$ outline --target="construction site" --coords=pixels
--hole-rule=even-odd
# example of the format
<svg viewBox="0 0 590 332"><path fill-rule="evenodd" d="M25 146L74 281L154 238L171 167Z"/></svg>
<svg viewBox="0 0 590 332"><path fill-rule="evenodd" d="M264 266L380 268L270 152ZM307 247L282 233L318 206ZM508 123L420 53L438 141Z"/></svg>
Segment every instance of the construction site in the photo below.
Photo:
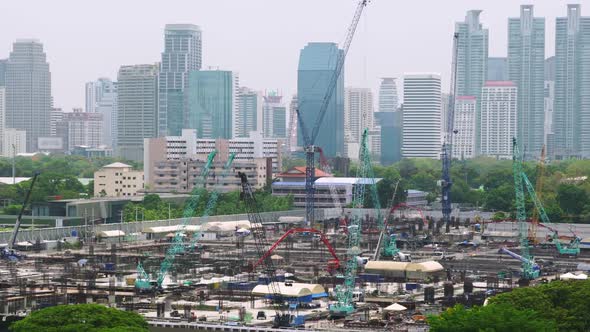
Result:
<svg viewBox="0 0 590 332"><path fill-rule="evenodd" d="M451 203L451 159L453 111L451 107L441 153L442 177L439 181L442 209L435 210L404 204L393 205L397 185L387 206L379 206L377 184L368 147L368 131L364 131L360 146L358 167L350 205L345 208L337 198L331 208L315 208L315 171L320 147L314 145L359 20L368 1L362 0L358 5L337 63L335 73L313 126L307 128L300 117L299 122L305 145L305 209L262 213L248 175L231 169L235 154L222 155L212 151L203 164L198 182L185 204L184 217L179 219L20 230L20 221L38 174L34 176L13 232L0 232L0 310L3 325L21 319L33 311L56 305L96 303L141 314L149 323L151 331L271 331L275 330L428 331L427 318L459 303L467 306L484 305L488 297L520 287L526 287L559 279L586 279L590 266L590 252L584 250L590 240L590 227L550 222L538 195L539 185L533 185L525 173L516 139L513 143L513 168L516 209L514 219L493 221L491 212L457 210ZM220 192L210 189L204 214L197 216L193 212L206 183L211 176L235 178L241 185L240 198L247 208L248 214L211 216ZM222 174L210 174L211 164L225 162ZM533 218L527 217L525 199L534 204ZM322 172L331 173L330 163L321 161ZM333 199L338 189L334 182L329 187ZM365 207L367 201L373 202L373 208ZM454 35L455 51L459 41Z"/></svg>

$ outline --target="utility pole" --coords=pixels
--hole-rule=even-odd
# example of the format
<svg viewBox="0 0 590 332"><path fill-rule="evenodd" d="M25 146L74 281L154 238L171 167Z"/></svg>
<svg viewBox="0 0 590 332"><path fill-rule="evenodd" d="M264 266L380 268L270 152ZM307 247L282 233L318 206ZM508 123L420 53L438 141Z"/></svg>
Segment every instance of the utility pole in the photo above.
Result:
<svg viewBox="0 0 590 332"><path fill-rule="evenodd" d="M15 177L15 170L16 152L16 148L15 144L12 144L13 152L12 165L12 169L13 185L16 184Z"/></svg>

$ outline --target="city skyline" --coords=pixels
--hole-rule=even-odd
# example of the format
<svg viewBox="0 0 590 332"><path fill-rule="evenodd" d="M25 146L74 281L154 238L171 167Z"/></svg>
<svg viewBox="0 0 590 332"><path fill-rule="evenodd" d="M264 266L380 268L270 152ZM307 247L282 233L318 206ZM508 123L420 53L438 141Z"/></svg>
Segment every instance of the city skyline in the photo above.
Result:
<svg viewBox="0 0 590 332"><path fill-rule="evenodd" d="M289 96L295 94L298 52L308 41L325 41L342 42L343 36L340 26L348 23L351 10L357 2L325 1L316 4L309 1L287 2L270 6L261 0L245 3L226 1L203 4L185 4L186 11L171 10L179 5L159 6L157 11L141 13L131 26L126 22L128 10L136 5L133 1L117 6L119 11L112 11L108 0L99 6L83 7L79 4L70 4L68 24L56 24L56 15L46 15L59 6L31 1L0 3L0 13L13 13L1 16L0 28L11 33L0 35L0 58L7 57L13 42L20 38L38 38L43 43L51 66L55 106L67 110L84 105L84 83L98 77L115 78L120 65L159 62L163 47L162 32L166 24L188 23L200 26L203 32L203 69L213 66L239 72L243 84L257 90L278 89L282 95ZM367 16L361 20L355 46L351 48L346 70L347 86L370 88L377 92L379 77L388 76L401 77L404 72L429 71L442 73L443 91L448 90L451 55L451 42L454 23L463 19L467 9L482 9L481 20L490 33L490 57L507 56L507 19L518 15L521 2L500 4L483 1L465 1L443 3L432 1L399 4L376 0L367 9ZM565 16L567 1L530 1L535 7L535 16L546 17L546 57L554 54L555 16ZM76 25L76 34L85 34L77 41L78 48L72 50L71 44L61 37L65 31L71 34L71 24ZM265 15L264 25L254 24L257 13L274 9L279 10L277 15ZM305 11L309 23L301 24L299 16L282 14ZM439 50L437 57L432 57L430 52L423 52L424 44ZM241 26L240 34L229 33L226 26ZM421 20L416 20L414 15L403 14L411 11L422 14ZM322 21L329 12L332 23L327 25ZM251 56L234 57L236 50ZM411 29L413 41L406 33L394 33ZM399 52L396 45L405 44L404 52ZM220 12L226 14L224 21L217 19ZM236 10L224 11L229 3ZM109 15L109 25L104 24L104 16ZM428 5L432 10L424 11L423 6ZM84 52L84 56L76 57L77 52ZM431 33L434 25L438 33ZM281 60L269 62L268 58ZM189 10L195 6L200 10Z"/></svg>

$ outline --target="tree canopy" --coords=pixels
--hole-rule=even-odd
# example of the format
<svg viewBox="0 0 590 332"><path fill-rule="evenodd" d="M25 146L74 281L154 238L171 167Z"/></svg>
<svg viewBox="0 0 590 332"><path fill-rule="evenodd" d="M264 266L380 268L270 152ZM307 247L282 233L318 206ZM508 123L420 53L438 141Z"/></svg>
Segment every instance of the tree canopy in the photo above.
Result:
<svg viewBox="0 0 590 332"><path fill-rule="evenodd" d="M590 280L573 280L571 281L555 281L550 283L532 287L518 288L510 292L500 294L490 298L487 306L467 309L460 305L449 309L437 316L429 316L428 321L432 332L461 331L563 331L590 331Z"/></svg>
<svg viewBox="0 0 590 332"><path fill-rule="evenodd" d="M148 325L144 318L137 313L124 311L95 304L79 304L77 305L63 305L47 308L33 312L24 319L13 323L10 327L10 331L17 332L41 331L50 332L77 332L81 331L92 332L148 332Z"/></svg>
<svg viewBox="0 0 590 332"><path fill-rule="evenodd" d="M533 310L519 310L508 305L490 305L482 307L475 307L471 309L467 309L460 304L443 312L441 315L429 317L428 322L430 326L430 331L435 332L541 332L558 331L555 322L547 319L539 318L537 312Z"/></svg>

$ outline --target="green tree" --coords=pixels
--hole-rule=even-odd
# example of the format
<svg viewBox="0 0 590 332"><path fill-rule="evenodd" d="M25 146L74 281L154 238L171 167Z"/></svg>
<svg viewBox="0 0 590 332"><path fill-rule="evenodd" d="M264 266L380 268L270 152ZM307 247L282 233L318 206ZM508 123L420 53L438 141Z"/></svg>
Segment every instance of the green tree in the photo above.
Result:
<svg viewBox="0 0 590 332"><path fill-rule="evenodd" d="M430 326L430 331L435 332L476 332L480 331L491 332L541 332L558 331L555 321L540 318L538 312L529 309L525 310L519 310L508 305L491 305L467 309L460 305L456 305L455 307L447 309L441 315L428 317L428 322Z"/></svg>
<svg viewBox="0 0 590 332"><path fill-rule="evenodd" d="M510 211L512 210L513 204L512 204L514 197L514 187L509 184L505 183L493 189L487 191L485 195L485 208L489 210Z"/></svg>
<svg viewBox="0 0 590 332"><path fill-rule="evenodd" d="M581 214L585 206L587 206L589 202L588 195L583 189L577 186L569 184L560 184L557 190L557 200L562 210L566 213L570 215L577 215Z"/></svg>
<svg viewBox="0 0 590 332"><path fill-rule="evenodd" d="M590 325L590 280L574 280L570 281L556 281L546 284L534 287L518 288L508 293L504 293L490 298L489 303L496 305L506 305L511 306L520 310L533 310L537 312L540 318L552 320L557 323L559 331L590 331Z"/></svg>
<svg viewBox="0 0 590 332"><path fill-rule="evenodd" d="M116 331L135 332L148 332L148 325L144 318L137 313L124 311L95 304L79 304L77 305L62 305L43 309L32 313L22 320L14 323L10 326L10 330L14 332L28 332L33 331L56 332L77 332L81 331L92 332L112 332Z"/></svg>

